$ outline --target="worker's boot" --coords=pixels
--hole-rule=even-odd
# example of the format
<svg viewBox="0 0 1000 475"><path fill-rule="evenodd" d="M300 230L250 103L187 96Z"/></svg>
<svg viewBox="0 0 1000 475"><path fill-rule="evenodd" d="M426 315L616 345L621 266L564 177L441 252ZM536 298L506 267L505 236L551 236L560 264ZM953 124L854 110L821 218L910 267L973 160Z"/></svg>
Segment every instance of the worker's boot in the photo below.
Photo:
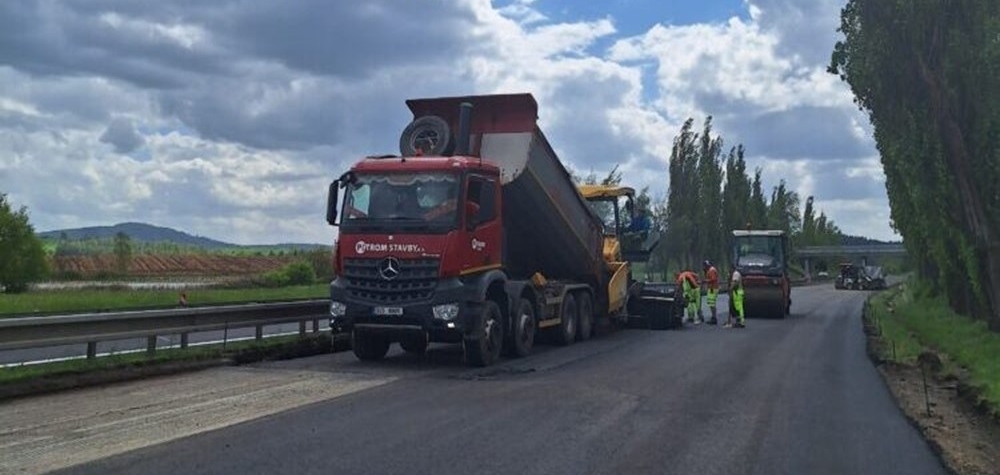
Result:
<svg viewBox="0 0 1000 475"><path fill-rule="evenodd" d="M717 316L717 312L715 307L711 307L711 318L707 323L711 325L717 325L718 323Z"/></svg>

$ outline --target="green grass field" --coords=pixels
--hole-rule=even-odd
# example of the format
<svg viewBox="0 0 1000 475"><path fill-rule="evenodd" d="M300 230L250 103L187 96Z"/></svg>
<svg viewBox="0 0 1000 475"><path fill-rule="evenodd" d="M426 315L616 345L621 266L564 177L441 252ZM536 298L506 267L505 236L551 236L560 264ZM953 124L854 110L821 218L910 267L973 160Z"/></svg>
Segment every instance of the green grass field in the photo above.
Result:
<svg viewBox="0 0 1000 475"><path fill-rule="evenodd" d="M133 290L84 289L80 290L37 291L20 294L0 294L0 317L21 316L28 314L72 313L152 308L171 308L177 306L180 294L179 290ZM328 284L316 284L307 286L294 286L279 288L211 289L194 289L186 291L189 306L211 305L248 302L275 301L328 297Z"/></svg>
<svg viewBox="0 0 1000 475"><path fill-rule="evenodd" d="M912 283L907 283L900 289L882 293L872 300L872 308L881 324L883 334L882 338L886 342L885 357L902 363L913 364L924 347L932 348L948 356L948 360L968 370L972 384L982 389L982 395L991 405L995 411L1000 411L1000 333L991 332L984 322L974 320L955 314L941 297L929 297L918 291ZM895 355L891 355L893 342L895 346ZM895 312L888 311L890 302Z"/></svg>

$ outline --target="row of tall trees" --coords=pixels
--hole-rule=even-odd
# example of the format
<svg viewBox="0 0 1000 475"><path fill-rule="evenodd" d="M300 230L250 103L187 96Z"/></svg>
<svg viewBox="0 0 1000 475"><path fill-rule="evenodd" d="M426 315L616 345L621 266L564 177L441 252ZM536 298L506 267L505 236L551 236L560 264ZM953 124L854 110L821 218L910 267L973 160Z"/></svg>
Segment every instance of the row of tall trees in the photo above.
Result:
<svg viewBox="0 0 1000 475"><path fill-rule="evenodd" d="M665 230L665 238L654 256L654 266L661 271L700 267L700 262L705 259L725 263L731 230L748 228L785 230L791 237L793 245L801 246L835 244L839 241L840 231L824 213L816 214L813 197L806 198L804 210L798 193L789 189L783 179L769 194L765 192L760 168L755 169L752 178L748 173L744 147L740 144L725 151L723 138L714 134L711 116L705 120L701 133L695 131L693 118L687 120L674 140L669 166L669 190L665 201L652 204L651 211L661 229Z"/></svg>
<svg viewBox="0 0 1000 475"><path fill-rule="evenodd" d="M922 277L959 312L988 320L992 329L1000 331L1000 192L1000 60L1000 3L995 0L850 0L842 11L840 31L845 35L833 52L830 71L851 85L859 107L869 115L885 172L893 226L901 236Z"/></svg>

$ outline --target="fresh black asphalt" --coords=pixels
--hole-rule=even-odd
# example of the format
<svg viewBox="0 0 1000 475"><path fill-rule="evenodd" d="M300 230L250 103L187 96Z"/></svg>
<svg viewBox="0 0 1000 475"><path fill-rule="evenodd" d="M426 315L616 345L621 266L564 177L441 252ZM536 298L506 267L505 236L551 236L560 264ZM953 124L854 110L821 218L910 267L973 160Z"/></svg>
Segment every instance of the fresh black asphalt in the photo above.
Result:
<svg viewBox="0 0 1000 475"><path fill-rule="evenodd" d="M865 294L819 286L794 289L792 316L785 320L749 320L744 330L699 326L676 331L623 330L565 348L542 347L531 357L477 370L464 367L456 347L439 347L424 359L396 352L383 363L359 363L348 353L271 364L327 372L392 373L405 375L393 383L256 420L74 467L64 473L141 473L146 475L192 473L275 474L490 474L945 474L944 469L915 429L905 419L865 353L860 314Z"/></svg>

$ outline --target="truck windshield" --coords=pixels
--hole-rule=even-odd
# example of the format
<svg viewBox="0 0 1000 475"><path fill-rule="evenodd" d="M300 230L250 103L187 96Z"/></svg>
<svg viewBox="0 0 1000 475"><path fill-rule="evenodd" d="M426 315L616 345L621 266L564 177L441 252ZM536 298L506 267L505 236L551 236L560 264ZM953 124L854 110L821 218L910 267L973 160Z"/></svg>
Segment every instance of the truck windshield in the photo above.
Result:
<svg viewBox="0 0 1000 475"><path fill-rule="evenodd" d="M459 183L457 175L446 173L393 173L391 174L356 174L356 180L346 187L342 222L346 224L353 223L359 224L389 221L404 221L412 223L449 225L457 222L457 200Z"/></svg>

